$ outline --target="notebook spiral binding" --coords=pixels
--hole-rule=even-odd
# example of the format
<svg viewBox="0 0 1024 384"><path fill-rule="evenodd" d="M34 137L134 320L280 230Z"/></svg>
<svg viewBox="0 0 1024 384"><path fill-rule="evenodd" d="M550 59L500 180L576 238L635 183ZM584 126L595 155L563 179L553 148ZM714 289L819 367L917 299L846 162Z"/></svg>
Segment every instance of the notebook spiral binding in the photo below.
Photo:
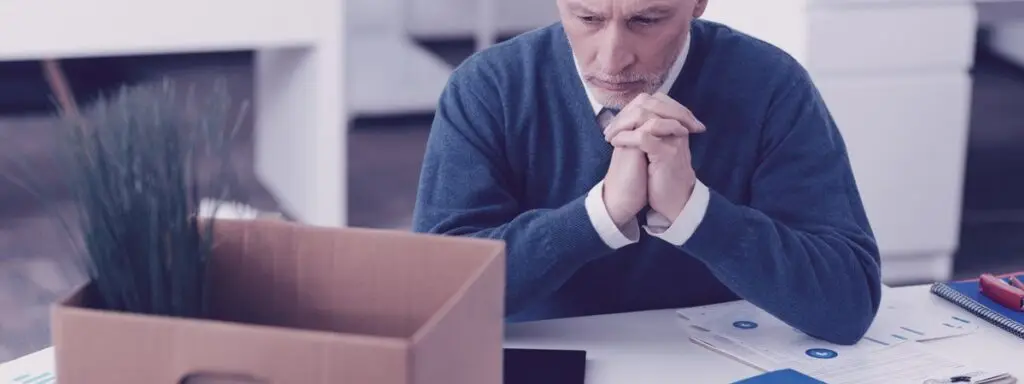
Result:
<svg viewBox="0 0 1024 384"><path fill-rule="evenodd" d="M969 297L942 283L937 283L932 285L931 292L950 301L974 314L979 317L1011 333L1020 338L1024 338L1024 324L1019 323L980 304Z"/></svg>

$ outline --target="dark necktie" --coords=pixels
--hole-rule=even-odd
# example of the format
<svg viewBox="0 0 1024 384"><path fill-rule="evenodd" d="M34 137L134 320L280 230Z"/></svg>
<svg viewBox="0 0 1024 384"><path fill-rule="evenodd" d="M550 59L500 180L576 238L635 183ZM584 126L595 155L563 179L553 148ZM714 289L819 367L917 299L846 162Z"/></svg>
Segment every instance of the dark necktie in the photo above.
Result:
<svg viewBox="0 0 1024 384"><path fill-rule="evenodd" d="M597 117L600 126L602 130L608 126L611 121L620 110L612 108L602 108L598 114Z"/></svg>

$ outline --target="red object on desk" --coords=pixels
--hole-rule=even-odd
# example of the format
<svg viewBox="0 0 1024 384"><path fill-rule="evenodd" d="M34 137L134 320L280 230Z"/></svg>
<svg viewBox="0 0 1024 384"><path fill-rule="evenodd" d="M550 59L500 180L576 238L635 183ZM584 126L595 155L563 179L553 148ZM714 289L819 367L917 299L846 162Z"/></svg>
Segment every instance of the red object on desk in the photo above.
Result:
<svg viewBox="0 0 1024 384"><path fill-rule="evenodd" d="M980 289L982 294L997 303L1007 308L1020 312L1024 312L1024 285L1011 275L1009 278L1012 283L1008 283L1004 280L991 274L982 274L979 280Z"/></svg>

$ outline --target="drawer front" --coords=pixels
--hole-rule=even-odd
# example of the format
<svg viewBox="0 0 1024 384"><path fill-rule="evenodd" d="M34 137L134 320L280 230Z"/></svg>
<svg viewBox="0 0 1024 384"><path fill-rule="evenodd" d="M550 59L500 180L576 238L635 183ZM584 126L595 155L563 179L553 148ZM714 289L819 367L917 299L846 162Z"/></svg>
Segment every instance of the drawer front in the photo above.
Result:
<svg viewBox="0 0 1024 384"><path fill-rule="evenodd" d="M971 3L915 3L904 5L871 2L851 5L831 1L818 3L809 7L806 65L815 73L868 73L882 71L895 71L968 70L973 62L977 23L975 6Z"/></svg>
<svg viewBox="0 0 1024 384"><path fill-rule="evenodd" d="M883 254L916 254L954 250L958 240L969 120L970 77L965 73L904 76L824 76L815 80L844 137L865 206Z"/></svg>

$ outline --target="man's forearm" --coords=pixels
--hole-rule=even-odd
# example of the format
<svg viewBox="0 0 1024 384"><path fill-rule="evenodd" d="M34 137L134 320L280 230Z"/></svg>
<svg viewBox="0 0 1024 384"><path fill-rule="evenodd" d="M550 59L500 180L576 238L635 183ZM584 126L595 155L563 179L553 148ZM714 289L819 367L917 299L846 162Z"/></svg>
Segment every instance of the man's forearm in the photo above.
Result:
<svg viewBox="0 0 1024 384"><path fill-rule="evenodd" d="M484 224L489 221L485 212L462 212L458 215L436 212L421 214L415 219L414 231L504 240L506 244L507 259L506 316L512 315L527 308L530 304L553 293L587 262L607 254L612 251L600 237L591 223L584 202L585 197L580 197L559 208L529 210L504 223ZM446 220L430 220L429 217L450 217Z"/></svg>
<svg viewBox="0 0 1024 384"><path fill-rule="evenodd" d="M813 336L841 344L849 344L858 341L871 323L880 301L880 272L877 260L877 248L871 236L864 231L844 230L825 224L796 230L752 208L734 204L712 190L707 212L696 232L681 248L705 263L718 278L738 295L778 317L785 322Z"/></svg>

